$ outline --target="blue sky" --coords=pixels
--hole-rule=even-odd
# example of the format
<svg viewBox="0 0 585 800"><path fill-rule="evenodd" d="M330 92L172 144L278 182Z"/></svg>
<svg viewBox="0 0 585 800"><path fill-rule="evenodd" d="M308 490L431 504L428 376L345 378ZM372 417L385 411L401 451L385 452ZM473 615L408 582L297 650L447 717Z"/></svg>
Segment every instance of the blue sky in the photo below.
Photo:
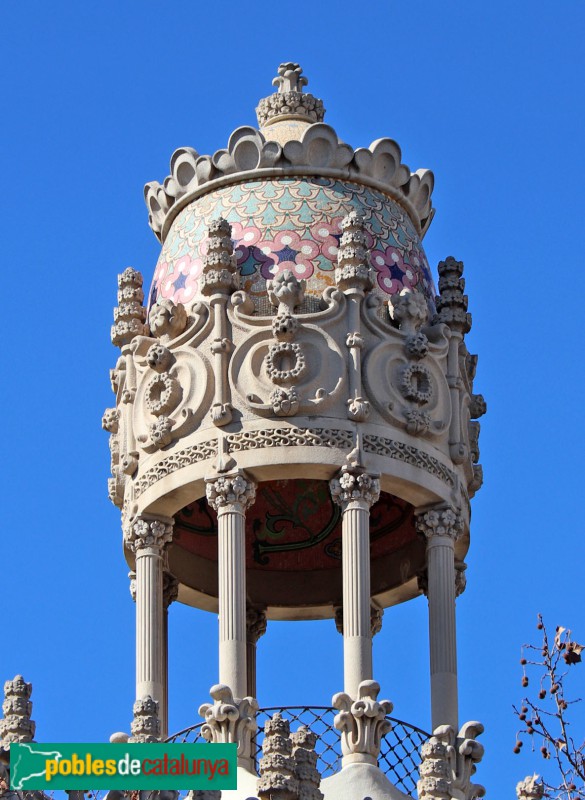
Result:
<svg viewBox="0 0 585 800"><path fill-rule="evenodd" d="M0 652L0 680L21 672L32 682L39 741L104 741L113 730L129 729L133 696L134 611L121 549L119 513L107 500L108 446L100 425L102 410L112 403L108 375L117 355L108 338L118 273L130 264L150 278L159 250L141 196L145 181L164 178L173 149L187 144L206 154L224 146L233 128L254 122L256 100L268 94L280 60L299 60L340 137L358 147L385 135L397 139L410 168L429 167L436 173L435 219L424 242L431 266L450 254L464 261L474 327L467 342L480 357L476 385L489 401L480 442L486 484L474 501L467 591L458 602L461 719L480 719L485 725L486 756L477 773L492 797L512 795L516 781L543 763L512 751L516 728L510 705L520 698L520 644L536 638L536 613L584 636L582 500L582 328L584 284L581 243L584 169L583 45L585 8L582 2L362 2L298 0L295 4L132 0L73 3L24 0L0 8L2 142L3 328L10 359L3 373L2 546L3 643ZM332 623L272 624L259 645L260 704L326 704L341 687L341 641ZM428 727L428 656L425 599L386 612L383 630L375 641L376 675L400 718ZM175 604L171 611L171 729L178 730L197 721L196 709L217 677L216 618Z"/></svg>

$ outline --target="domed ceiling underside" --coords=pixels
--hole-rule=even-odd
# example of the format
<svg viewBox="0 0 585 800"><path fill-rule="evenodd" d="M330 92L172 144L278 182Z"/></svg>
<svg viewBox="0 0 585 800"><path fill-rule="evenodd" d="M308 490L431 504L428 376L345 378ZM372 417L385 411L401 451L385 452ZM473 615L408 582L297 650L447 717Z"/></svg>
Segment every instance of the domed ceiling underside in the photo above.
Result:
<svg viewBox="0 0 585 800"><path fill-rule="evenodd" d="M231 223L242 287L249 293L260 313L272 313L266 297L266 281L288 268L298 277L307 281L305 310L315 310L324 289L333 284L342 219L352 210L359 210L365 218L371 265L375 271L377 293L385 299L405 288L422 293L433 310L435 290L427 261L418 235L408 216L399 204L381 192L367 186L320 177L247 181L218 189L193 201L176 218L163 246L155 272L149 300L150 305L165 297L188 306L200 298L200 280L207 243L207 227L212 219L222 216Z"/></svg>
<svg viewBox="0 0 585 800"><path fill-rule="evenodd" d="M341 511L331 498L328 482L302 479L268 481L258 485L255 503L248 510L246 517L246 559L249 600L254 604L293 607L319 606L341 592ZM371 511L370 522L372 589L374 595L401 585L415 574L424 560L424 549L415 532L412 506L400 499L383 492ZM184 584L213 597L217 596L217 516L204 498L191 504L175 516L174 545L174 572Z"/></svg>

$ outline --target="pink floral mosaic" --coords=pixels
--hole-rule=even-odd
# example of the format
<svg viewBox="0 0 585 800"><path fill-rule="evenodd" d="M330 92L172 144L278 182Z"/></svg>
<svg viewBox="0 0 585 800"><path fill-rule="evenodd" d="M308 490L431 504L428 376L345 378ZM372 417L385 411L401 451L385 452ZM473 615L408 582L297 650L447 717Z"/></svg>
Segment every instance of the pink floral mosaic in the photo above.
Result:
<svg viewBox="0 0 585 800"><path fill-rule="evenodd" d="M266 281L286 269L291 269L298 278L307 280L307 295L320 296L326 287L333 284L343 217L356 208L364 215L368 232L371 264L376 274L378 294L386 297L399 292L405 287L422 293L433 305L435 290L427 261L419 238L406 212L386 195L368 187L324 178L292 178L260 181L254 180L218 189L195 200L178 215L164 243L155 271L150 297L150 305L162 298L170 298L187 305L200 298L199 286L207 240L207 225L211 219L223 215L231 224L242 287L256 300L265 296Z"/></svg>

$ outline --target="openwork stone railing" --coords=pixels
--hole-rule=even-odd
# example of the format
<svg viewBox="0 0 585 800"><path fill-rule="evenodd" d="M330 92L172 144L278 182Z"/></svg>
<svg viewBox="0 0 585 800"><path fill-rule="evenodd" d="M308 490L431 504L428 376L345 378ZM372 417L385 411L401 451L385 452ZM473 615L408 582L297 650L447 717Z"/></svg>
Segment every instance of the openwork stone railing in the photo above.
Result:
<svg viewBox="0 0 585 800"><path fill-rule="evenodd" d="M341 767L341 746L339 732L334 728L333 721L337 711L331 707L317 707L294 706L290 707L275 707L260 709L257 715L259 729L256 736L254 757L256 766L261 755L261 747L264 736L264 725L277 711L290 721L292 731L302 724L310 728L318 737L316 748L318 755L317 765L322 778L337 772ZM416 797L416 783L419 777L418 768L421 761L420 749L423 743L430 738L430 734L416 727L395 718L387 717L393 727L382 740L379 761L379 766L393 784L402 791ZM183 730L168 738L168 742L204 742L201 732L202 722Z"/></svg>

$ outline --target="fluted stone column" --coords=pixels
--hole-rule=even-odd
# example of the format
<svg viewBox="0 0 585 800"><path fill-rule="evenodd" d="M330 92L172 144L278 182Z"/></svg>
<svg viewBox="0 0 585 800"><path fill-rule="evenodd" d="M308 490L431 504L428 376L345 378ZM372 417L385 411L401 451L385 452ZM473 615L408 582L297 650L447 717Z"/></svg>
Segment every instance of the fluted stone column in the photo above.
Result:
<svg viewBox="0 0 585 800"><path fill-rule="evenodd" d="M247 692L248 696L253 697L257 696L256 666L257 644L258 639L266 633L267 624L265 611L249 607L246 613L247 647Z"/></svg>
<svg viewBox="0 0 585 800"><path fill-rule="evenodd" d="M219 612L219 683L230 688L235 698L245 698L247 690L246 650L247 646L246 623L246 574L245 551L245 511L255 500L255 484L242 473L242 472L207 480L207 499L218 514L218 576Z"/></svg>
<svg viewBox="0 0 585 800"><path fill-rule="evenodd" d="M371 507L379 497L379 482L377 477L356 469L343 471L339 478L333 479L330 485L332 497L342 508L342 558L343 604L344 670L344 691L352 697L357 697L359 684L372 678L372 638L370 616L370 556L369 513Z"/></svg>
<svg viewBox="0 0 585 800"><path fill-rule="evenodd" d="M418 531L425 535L427 542L427 590L429 610L429 625L432 725L433 730L442 725L448 725L458 731L458 700L455 603L456 593L456 581L454 545L462 530L462 522L459 512L445 505L417 515L416 523Z"/></svg>
<svg viewBox="0 0 585 800"><path fill-rule="evenodd" d="M163 655L162 661L163 665L163 703L161 711L161 738L164 739L169 735L168 726L168 709L169 705L168 698L168 607L178 598L178 588L179 584L176 578L169 572L165 569L163 573Z"/></svg>
<svg viewBox="0 0 585 800"><path fill-rule="evenodd" d="M136 562L135 592L136 596L136 699L140 700L149 697L158 704L159 719L166 719L164 682L165 668L163 662L165 652L164 647L163 570L165 559L165 551L172 539L173 519L160 517L156 518L143 515L129 526L125 533L126 542L135 554Z"/></svg>

